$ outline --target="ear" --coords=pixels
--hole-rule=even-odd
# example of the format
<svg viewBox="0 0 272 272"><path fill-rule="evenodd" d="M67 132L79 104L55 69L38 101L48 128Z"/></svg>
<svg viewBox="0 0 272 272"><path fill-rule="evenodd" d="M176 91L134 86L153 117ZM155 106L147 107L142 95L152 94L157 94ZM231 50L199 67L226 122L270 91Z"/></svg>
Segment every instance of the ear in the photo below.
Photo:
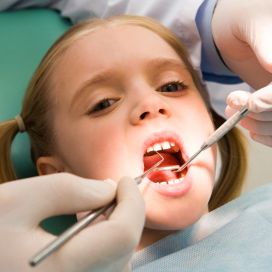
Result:
<svg viewBox="0 0 272 272"><path fill-rule="evenodd" d="M51 156L42 156L44 157L39 157L36 163L36 167L39 174L40 175L44 175L57 173L65 171L64 170L64 166L62 162L61 164L61 161L55 157Z"/></svg>

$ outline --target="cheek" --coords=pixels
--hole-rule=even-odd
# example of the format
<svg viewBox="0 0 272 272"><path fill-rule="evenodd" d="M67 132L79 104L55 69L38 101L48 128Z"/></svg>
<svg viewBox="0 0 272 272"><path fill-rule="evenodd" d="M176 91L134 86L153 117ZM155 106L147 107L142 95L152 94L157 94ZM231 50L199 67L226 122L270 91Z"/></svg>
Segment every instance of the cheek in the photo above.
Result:
<svg viewBox="0 0 272 272"><path fill-rule="evenodd" d="M98 178L102 179L112 177L109 174L121 164L118 161L118 154L123 152L121 143L124 143L123 135L119 125L117 130L116 122L92 122L87 118L79 122L69 122L69 124L60 121L58 125L57 143L59 156L60 156L65 165L65 170L68 172L89 178Z"/></svg>
<svg viewBox="0 0 272 272"><path fill-rule="evenodd" d="M209 112L209 111L206 106L206 105L200 96L197 92L198 91L193 92L193 90L188 96L183 99L174 101L173 99L172 104L172 108L174 115L179 116L180 120L181 121L176 123L179 124L179 123L185 127L183 128L188 128L197 126L203 130L207 130L211 131L213 130L213 126L212 117ZM180 123L184 121L184 124Z"/></svg>
<svg viewBox="0 0 272 272"><path fill-rule="evenodd" d="M197 101L194 105L190 112L191 121L195 120L194 121L192 124L195 122L203 131L209 131L210 134L214 129L214 125L212 119L212 117L209 111L203 101Z"/></svg>
<svg viewBox="0 0 272 272"><path fill-rule="evenodd" d="M123 175L126 168L127 159L127 140L125 136L124 126L121 124L121 120L117 123L116 121L106 122L101 121L97 125L93 125L91 130L96 132L94 133L87 133L87 135L90 148L90 155L85 156L89 159L81 163L84 165L84 172L88 173L89 176L93 178L102 179L111 178L117 180Z"/></svg>

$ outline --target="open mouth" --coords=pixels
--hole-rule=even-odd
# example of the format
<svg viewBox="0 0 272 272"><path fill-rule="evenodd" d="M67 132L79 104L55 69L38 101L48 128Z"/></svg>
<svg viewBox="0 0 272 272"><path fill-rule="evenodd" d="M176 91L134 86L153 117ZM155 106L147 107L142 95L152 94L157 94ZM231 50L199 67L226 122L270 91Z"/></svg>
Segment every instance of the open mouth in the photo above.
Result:
<svg viewBox="0 0 272 272"><path fill-rule="evenodd" d="M174 141L170 140L171 141L163 140L165 141L157 142L147 148L143 158L144 164L144 171L146 171L156 164L155 163L161 160L160 154L164 160L159 166L170 166L177 165L181 166L184 162L182 151L178 143ZM174 184L182 182L182 181L186 174L188 169L186 167L182 172L162 171L156 171L149 174L148 177L149 180L155 183L166 184Z"/></svg>

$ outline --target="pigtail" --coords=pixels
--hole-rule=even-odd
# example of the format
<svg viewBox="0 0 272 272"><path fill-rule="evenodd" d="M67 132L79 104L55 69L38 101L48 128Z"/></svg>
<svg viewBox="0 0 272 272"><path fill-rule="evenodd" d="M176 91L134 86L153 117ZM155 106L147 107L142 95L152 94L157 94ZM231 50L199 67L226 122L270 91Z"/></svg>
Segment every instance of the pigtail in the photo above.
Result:
<svg viewBox="0 0 272 272"><path fill-rule="evenodd" d="M19 130L18 127L17 122L15 119L11 120L0 123L0 183L2 183L16 179L16 176L13 164L12 165L11 154L11 148L12 142L14 138Z"/></svg>
<svg viewBox="0 0 272 272"><path fill-rule="evenodd" d="M209 204L209 210L212 210L232 200L240 195L242 190L247 168L247 158L246 141L245 137L242 133L238 128L233 128L230 132L225 135L218 143L222 164L219 178L214 188ZM218 127L226 120L213 112L214 120L216 127Z"/></svg>

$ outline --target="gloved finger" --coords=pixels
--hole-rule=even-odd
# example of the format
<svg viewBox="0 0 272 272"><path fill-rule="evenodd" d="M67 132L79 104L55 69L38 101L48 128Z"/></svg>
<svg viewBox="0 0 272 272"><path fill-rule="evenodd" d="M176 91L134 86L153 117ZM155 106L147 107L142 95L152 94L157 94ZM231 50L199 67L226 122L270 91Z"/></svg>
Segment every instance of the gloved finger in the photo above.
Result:
<svg viewBox="0 0 272 272"><path fill-rule="evenodd" d="M249 113L249 114L240 121L239 124L254 134L268 135L272 135L272 116L271 112L268 112L267 115L270 114L268 117L269 117L269 120L267 121L260 121L253 118L252 115L254 116L254 114ZM228 118L234 114L238 110L233 109L228 106L227 106L225 111L226 115ZM255 114L257 117L259 114Z"/></svg>
<svg viewBox="0 0 272 272"><path fill-rule="evenodd" d="M132 216L131 212L129 216L130 222L128 223L134 226L136 225L143 226L145 217L144 210L145 208L144 201L136 183L134 180L128 177L124 177L119 181L118 192L117 197L118 205L113 213L111 214L110 219L113 220L121 220L124 222L126 222L128 218L128 213L126 216L125 212L129 213L128 212L127 207L128 202L130 202L130 205L134 208L136 213L135 212Z"/></svg>
<svg viewBox="0 0 272 272"><path fill-rule="evenodd" d="M256 134L267 136L272 135L272 121L258 121L253 119L249 117L245 117L244 119L240 121L240 125L249 130L251 133Z"/></svg>
<svg viewBox="0 0 272 272"><path fill-rule="evenodd" d="M272 111L266 111L264 112L259 113L249 112L247 115L247 117L249 117L258 121L272 121ZM232 108L229 106L227 106L225 110L225 113L228 119L232 115L237 112L237 110Z"/></svg>
<svg viewBox="0 0 272 272"><path fill-rule="evenodd" d="M86 179L73 175L65 173L61 173L59 174L49 175L11 182L1 185L0 190L0 197L6 200L4 204L1 200L1 204L0 209L7 207L14 213L16 213L16 220L18 220L22 223L34 225L38 224L41 220L51 216L62 214L70 214L94 209L109 203L115 197L116 187L112 181L99 181Z"/></svg>
<svg viewBox="0 0 272 272"><path fill-rule="evenodd" d="M270 84L258 90L253 93L251 93L244 91L235 91L229 94L227 98L227 104L232 108L237 110L246 105L247 105L250 112L257 113L268 111L272 111L272 85L270 82Z"/></svg>
<svg viewBox="0 0 272 272"><path fill-rule="evenodd" d="M133 179L129 178L122 178L118 184L117 195L117 206L111 215L108 220L96 224L88 227L79 233L57 253L56 260L58 263L62 262L63 267L63 271L68 271L67 269L76 264L78 270L83 271L87 270L87 266L91 266L94 271L122 271L119 267L123 267L128 261L134 249L139 242L143 227L145 218L144 201ZM86 254L89 250L91 254Z"/></svg>
<svg viewBox="0 0 272 272"><path fill-rule="evenodd" d="M272 111L266 111L268 112L254 113L250 112L247 116L258 121L271 121L272 123Z"/></svg>
<svg viewBox="0 0 272 272"><path fill-rule="evenodd" d="M266 111L272 111L272 85L271 83L266 86L256 91L252 94L250 96L248 99L248 106L250 111L253 112L258 113Z"/></svg>
<svg viewBox="0 0 272 272"><path fill-rule="evenodd" d="M236 111L240 109L248 104L248 101L251 95L250 93L245 91L239 90L235 91L234 91L229 94L226 100L228 106L236 110Z"/></svg>
<svg viewBox="0 0 272 272"><path fill-rule="evenodd" d="M272 137L271 135L267 136L269 135L261 135L250 133L251 138L255 141L268 146L272 147Z"/></svg>

